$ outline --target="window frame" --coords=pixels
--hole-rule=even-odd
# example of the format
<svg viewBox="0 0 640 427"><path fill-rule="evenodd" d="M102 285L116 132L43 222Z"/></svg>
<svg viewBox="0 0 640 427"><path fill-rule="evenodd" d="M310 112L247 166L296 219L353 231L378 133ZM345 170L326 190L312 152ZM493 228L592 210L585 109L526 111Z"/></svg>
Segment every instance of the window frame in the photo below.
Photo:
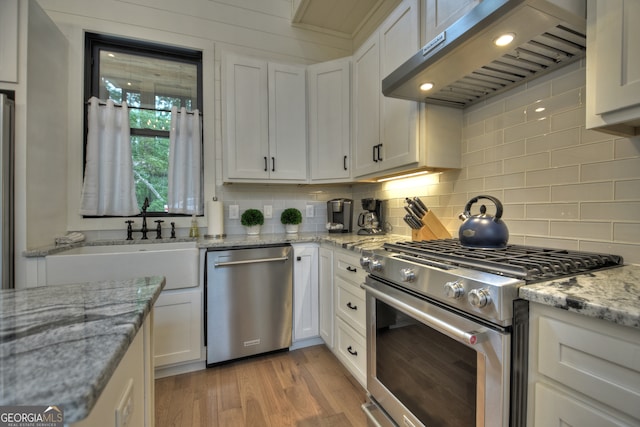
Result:
<svg viewBox="0 0 640 427"><path fill-rule="evenodd" d="M195 65L197 70L197 100L195 108L199 110L201 118L203 115L203 52L199 50L178 47L156 43L90 32L85 32L84 88L83 126L84 130L83 141L82 166L83 178L86 165L88 125L88 112L86 107L88 100L93 96L98 97L100 88L100 50L106 50L128 54L132 54L154 58L169 60ZM149 129L143 129L131 128L131 136L150 137L168 137L168 132ZM190 218L191 214L180 214L164 212L147 212L146 217L175 217L182 216ZM113 216L83 216L87 218L107 218Z"/></svg>

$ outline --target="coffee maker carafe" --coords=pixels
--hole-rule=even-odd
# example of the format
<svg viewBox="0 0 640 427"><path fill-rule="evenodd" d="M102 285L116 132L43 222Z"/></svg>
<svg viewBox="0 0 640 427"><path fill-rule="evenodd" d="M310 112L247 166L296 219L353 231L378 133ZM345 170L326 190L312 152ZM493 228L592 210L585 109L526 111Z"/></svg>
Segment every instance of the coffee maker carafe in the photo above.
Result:
<svg viewBox="0 0 640 427"><path fill-rule="evenodd" d="M370 198L365 198L361 200L362 208L365 210L358 216L358 226L361 227L358 231L358 235L380 234L384 234L383 220L382 215L382 200Z"/></svg>
<svg viewBox="0 0 640 427"><path fill-rule="evenodd" d="M352 231L352 199L339 198L330 200L327 203L327 221L326 228L331 233L348 233Z"/></svg>

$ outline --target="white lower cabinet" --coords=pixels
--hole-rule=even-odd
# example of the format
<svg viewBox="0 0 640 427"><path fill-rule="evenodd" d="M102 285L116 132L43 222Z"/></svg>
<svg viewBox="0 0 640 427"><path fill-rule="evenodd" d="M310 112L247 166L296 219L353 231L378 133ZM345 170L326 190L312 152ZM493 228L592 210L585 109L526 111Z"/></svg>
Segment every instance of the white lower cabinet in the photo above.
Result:
<svg viewBox="0 0 640 427"><path fill-rule="evenodd" d="M527 426L544 427L552 425L591 426L636 426L640 424L640 332L636 329L564 311L551 307L532 303L530 307L530 340L528 420Z"/></svg>
<svg viewBox="0 0 640 427"><path fill-rule="evenodd" d="M334 253L334 271L333 282L335 322L334 352L338 358L357 380L366 388L366 327L365 292L359 285L365 281L366 273L359 263L359 254L351 251L336 249Z"/></svg>
<svg viewBox="0 0 640 427"><path fill-rule="evenodd" d="M313 338L319 336L319 306L318 283L318 244L293 244L294 257L293 278L294 285L293 294L293 342L305 339Z"/></svg>
<svg viewBox="0 0 640 427"><path fill-rule="evenodd" d="M202 293L200 289L184 291L163 291L156 302L154 320L154 364L156 368L181 363L199 360L201 356L202 340Z"/></svg>
<svg viewBox="0 0 640 427"><path fill-rule="evenodd" d="M333 295L333 251L324 247L320 247L319 252L319 332L321 337L327 346L332 350L334 346L334 318Z"/></svg>

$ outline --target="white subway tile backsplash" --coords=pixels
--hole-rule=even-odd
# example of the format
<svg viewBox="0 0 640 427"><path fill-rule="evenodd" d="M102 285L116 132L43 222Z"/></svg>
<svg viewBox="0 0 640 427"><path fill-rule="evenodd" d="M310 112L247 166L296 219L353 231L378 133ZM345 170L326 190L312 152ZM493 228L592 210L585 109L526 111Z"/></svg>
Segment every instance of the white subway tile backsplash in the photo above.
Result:
<svg viewBox="0 0 640 427"><path fill-rule="evenodd" d="M594 183L573 184L565 185L557 185L551 187L551 202L557 202L584 201L596 201L613 200L614 190L613 182L596 182Z"/></svg>
<svg viewBox="0 0 640 427"><path fill-rule="evenodd" d="M504 113L504 102L493 102L493 103L470 107L465 114L466 118L466 124L473 124L494 116Z"/></svg>
<svg viewBox="0 0 640 427"><path fill-rule="evenodd" d="M634 202L589 202L581 203L581 220L587 220L610 221L626 221L640 223L640 201L636 201Z"/></svg>
<svg viewBox="0 0 640 427"><path fill-rule="evenodd" d="M504 172L507 173L524 172L530 170L536 170L549 168L550 164L550 153L546 152L534 154L504 160Z"/></svg>
<svg viewBox="0 0 640 427"><path fill-rule="evenodd" d="M579 145L580 139L580 133L578 128L575 128L567 130L549 133L545 135L526 139L526 153L530 154L550 151L554 149Z"/></svg>
<svg viewBox="0 0 640 427"><path fill-rule="evenodd" d="M550 187L533 187L529 188L504 189L504 203L525 203L548 202L550 201Z"/></svg>
<svg viewBox="0 0 640 427"><path fill-rule="evenodd" d="M625 264L633 264L640 265L640 251L638 251L638 243L629 244L606 241L607 242L599 241L579 240L579 249L583 251L595 252L613 254L621 256L623 259Z"/></svg>
<svg viewBox="0 0 640 427"><path fill-rule="evenodd" d="M468 140L467 147L468 152L476 151L498 146L503 143L503 133L500 131L496 131L494 132L490 132Z"/></svg>
<svg viewBox="0 0 640 427"><path fill-rule="evenodd" d="M542 203L540 204L526 204L526 218L531 219L545 219L568 220L575 220L579 218L579 203Z"/></svg>
<svg viewBox="0 0 640 427"><path fill-rule="evenodd" d="M635 180L621 181L615 182L614 195L615 200L621 201L624 200L640 200L640 178Z"/></svg>
<svg viewBox="0 0 640 427"><path fill-rule="evenodd" d="M578 109L571 110L557 114L551 116L551 130L554 131L562 130L574 127L584 126L585 122L585 115L586 113L584 108L576 108Z"/></svg>
<svg viewBox="0 0 640 427"><path fill-rule="evenodd" d="M565 221L550 221L550 235L560 237L583 239L610 240L612 236L612 224L607 222Z"/></svg>
<svg viewBox="0 0 640 427"><path fill-rule="evenodd" d="M495 176L491 176L485 177L485 181L484 188L487 190L494 190L510 188L520 188L525 186L525 173L520 173L508 174L504 174Z"/></svg>
<svg viewBox="0 0 640 427"><path fill-rule="evenodd" d="M609 141L590 144L583 144L578 146L562 149L553 150L551 153L551 166L553 167L600 162L604 160L609 160L613 159L613 143Z"/></svg>
<svg viewBox="0 0 640 427"><path fill-rule="evenodd" d="M505 99L505 111L512 110L523 107L549 97L551 96L551 82L544 82L530 87L529 87L523 92Z"/></svg>
<svg viewBox="0 0 640 427"><path fill-rule="evenodd" d="M485 122L485 132L492 132L506 128L511 127L517 124L524 123L526 120L526 114L524 108L520 108L520 109L508 111L503 114L494 117L488 118Z"/></svg>
<svg viewBox="0 0 640 427"><path fill-rule="evenodd" d="M636 223L614 223L614 232L613 240L617 242L637 243L640 242L640 226Z"/></svg>
<svg viewBox="0 0 640 427"><path fill-rule="evenodd" d="M586 82L586 75L583 68L579 68L577 63L573 66L576 70L566 70L562 76L556 78L551 82L552 86L552 95L557 96L571 90L584 87Z"/></svg>
<svg viewBox="0 0 640 427"><path fill-rule="evenodd" d="M593 130L588 130L583 127L580 128L581 134L581 143L586 144L595 142L599 142L609 140L613 140L614 136L609 134Z"/></svg>
<svg viewBox="0 0 640 427"><path fill-rule="evenodd" d="M525 140L520 140L510 143L504 144L491 148L485 150L485 161L492 161L523 156L525 153Z"/></svg>
<svg viewBox="0 0 640 427"><path fill-rule="evenodd" d="M549 169L545 169L529 171L526 172L526 186L537 186L557 184L575 183L579 182L580 170L580 165L573 165L575 166L557 167Z"/></svg>
<svg viewBox="0 0 640 427"><path fill-rule="evenodd" d="M540 120L531 121L520 124L504 129L504 142L506 143L547 134L550 130L550 120L544 118Z"/></svg>
<svg viewBox="0 0 640 427"><path fill-rule="evenodd" d="M627 138L619 139L615 140L615 144L614 153L615 159L629 158L636 157L640 157L640 137L635 137L633 138Z"/></svg>
<svg viewBox="0 0 640 427"><path fill-rule="evenodd" d="M484 163L467 167L467 176L471 179L481 177L497 175L501 174L503 171L503 163L500 161L493 162L484 162Z"/></svg>
<svg viewBox="0 0 640 427"><path fill-rule="evenodd" d="M586 182L591 181L610 180L631 179L640 177L640 158L634 158L630 159L618 160L581 165L581 181Z"/></svg>
<svg viewBox="0 0 640 427"><path fill-rule="evenodd" d="M549 221L545 220L526 220L504 219L507 225L510 233L510 235L522 235L526 236L533 235L544 236L549 235Z"/></svg>

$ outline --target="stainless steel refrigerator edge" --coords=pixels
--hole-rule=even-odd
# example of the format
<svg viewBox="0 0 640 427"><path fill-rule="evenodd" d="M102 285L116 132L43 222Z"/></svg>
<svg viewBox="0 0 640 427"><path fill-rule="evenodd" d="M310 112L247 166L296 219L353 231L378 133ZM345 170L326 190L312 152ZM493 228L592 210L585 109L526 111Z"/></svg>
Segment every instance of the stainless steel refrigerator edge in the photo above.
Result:
<svg viewBox="0 0 640 427"><path fill-rule="evenodd" d="M235 359L291 347L292 334L293 256L291 246L268 246L262 247L207 251L206 261L206 312L207 366Z"/></svg>
<svg viewBox="0 0 640 427"><path fill-rule="evenodd" d="M0 248L1 256L0 271L2 278L2 289L10 289L14 287L14 214L13 163L14 125L14 103L4 94L0 94L0 180L1 202L0 217L1 229Z"/></svg>

